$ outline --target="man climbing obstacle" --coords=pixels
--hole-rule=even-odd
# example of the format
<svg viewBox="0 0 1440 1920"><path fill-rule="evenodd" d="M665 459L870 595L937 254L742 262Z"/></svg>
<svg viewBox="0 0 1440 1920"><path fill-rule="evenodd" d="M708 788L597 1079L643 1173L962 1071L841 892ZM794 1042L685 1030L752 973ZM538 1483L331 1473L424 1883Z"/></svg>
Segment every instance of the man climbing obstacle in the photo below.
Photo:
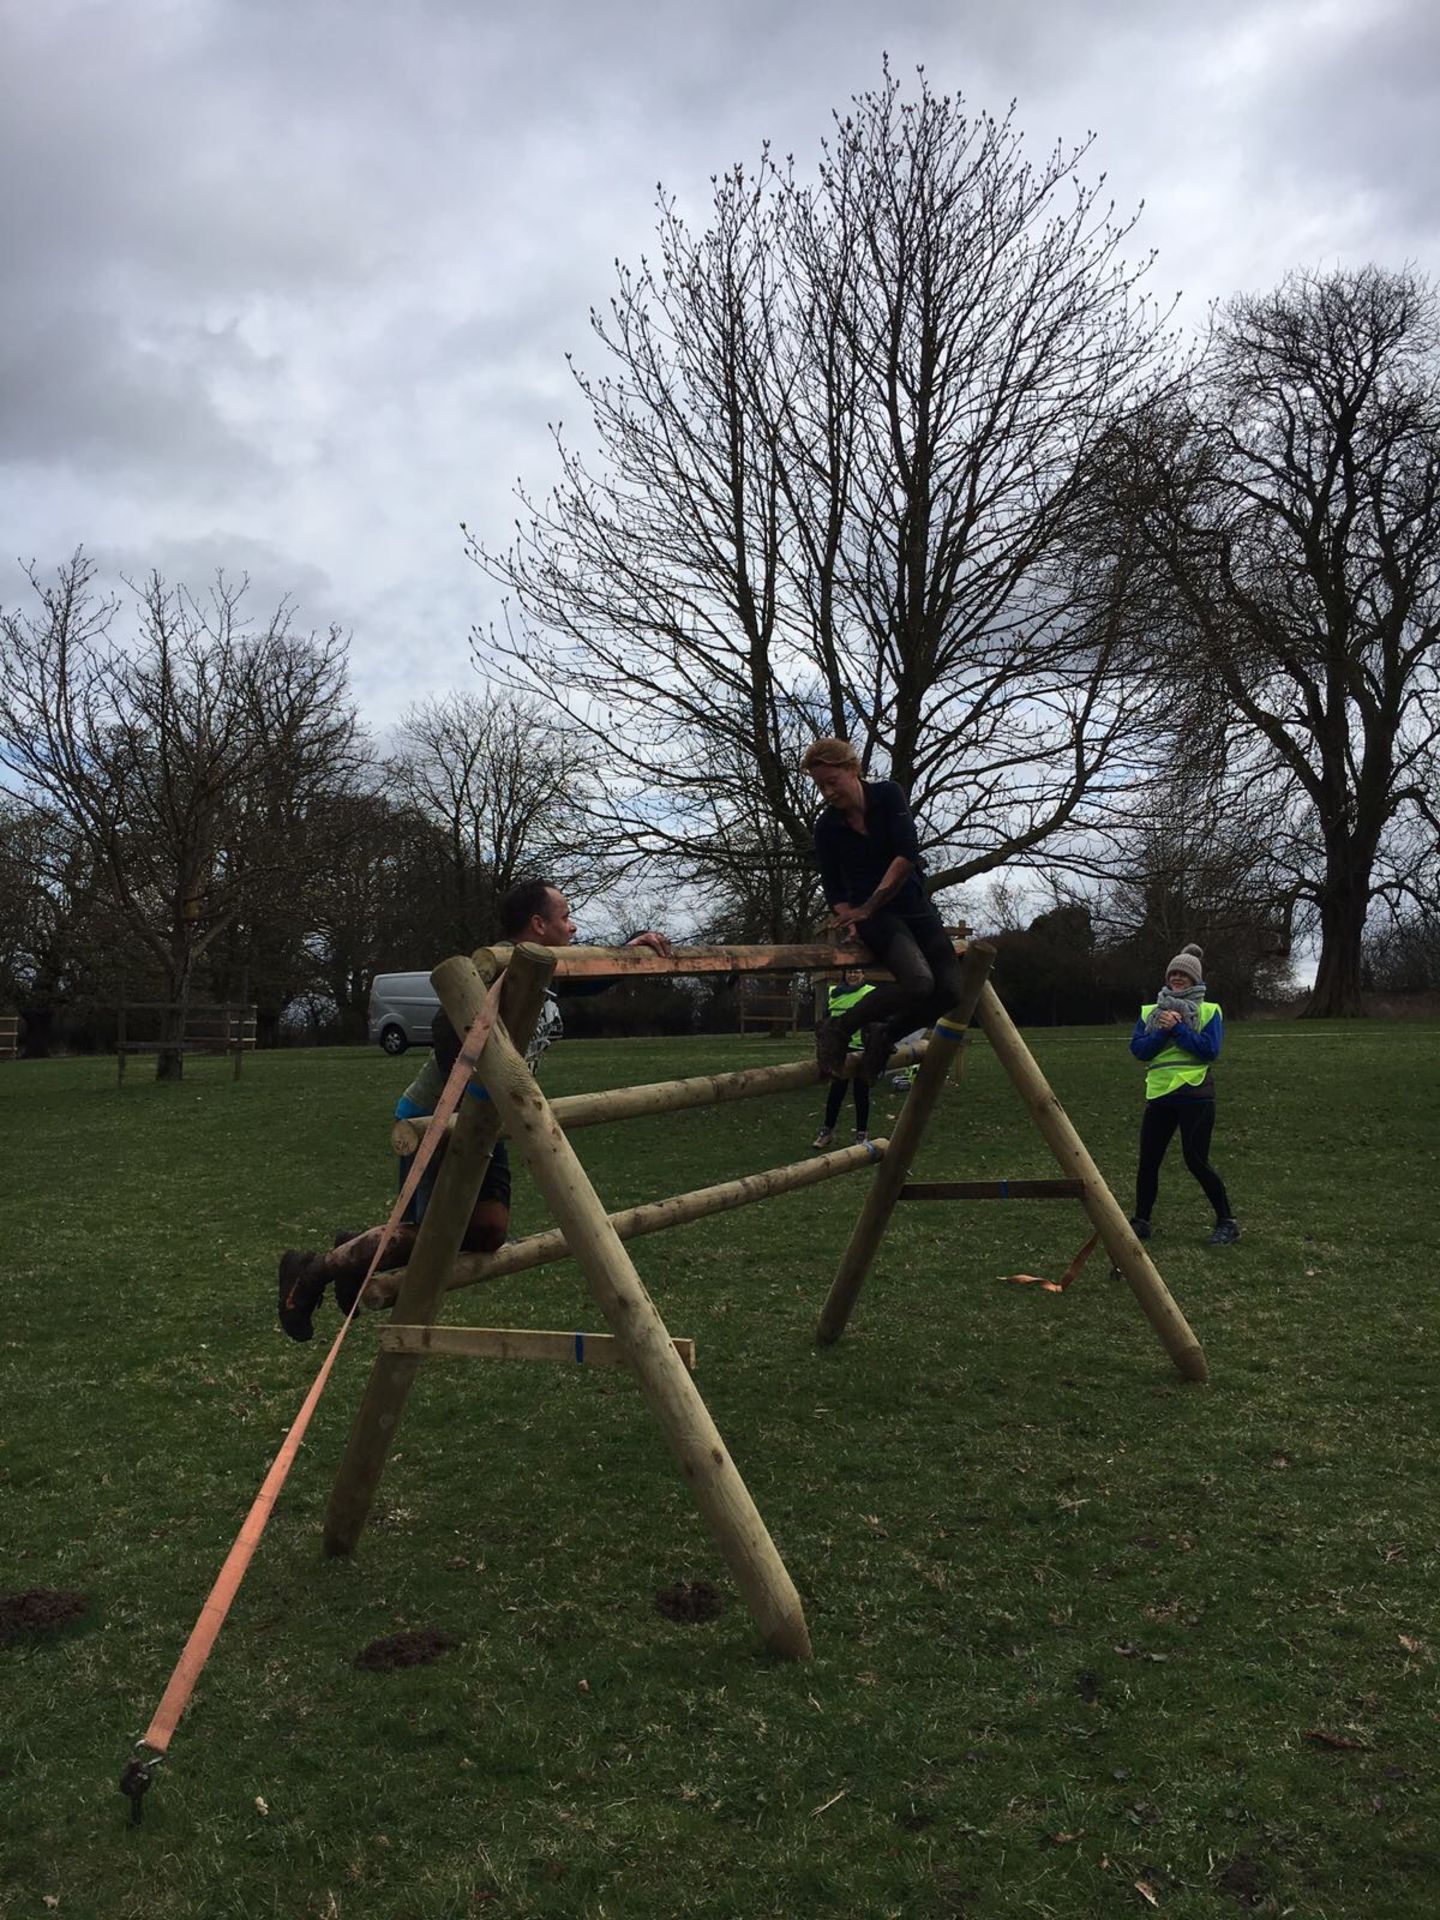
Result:
<svg viewBox="0 0 1440 1920"><path fill-rule="evenodd" d="M329 1251L287 1250L280 1258L278 1278L278 1316L282 1328L293 1340L304 1341L313 1337L313 1315L332 1284L340 1312L348 1314L371 1266L384 1229L378 1226L355 1234L340 1234ZM561 948L574 943L576 929L565 894L549 880L537 879L518 883L500 900L498 916L502 940ZM461 1243L464 1253L491 1253L505 1242L509 1224L511 1181L507 1145L497 1141ZM442 1011L432 1025L432 1053L396 1104L397 1119L419 1119L432 1113L459 1052L460 1040ZM444 1152L442 1141L386 1250L386 1267L402 1268L411 1256ZM563 1035L563 1019L555 993L548 991L527 1050L527 1063L533 1072L544 1052ZM669 957L673 948L664 934L648 929L627 942ZM561 990L577 997L604 990L614 981L601 978L563 983ZM400 1161L399 1175L402 1186L411 1164L408 1158ZM466 1097L485 1097L479 1089L471 1087Z"/></svg>

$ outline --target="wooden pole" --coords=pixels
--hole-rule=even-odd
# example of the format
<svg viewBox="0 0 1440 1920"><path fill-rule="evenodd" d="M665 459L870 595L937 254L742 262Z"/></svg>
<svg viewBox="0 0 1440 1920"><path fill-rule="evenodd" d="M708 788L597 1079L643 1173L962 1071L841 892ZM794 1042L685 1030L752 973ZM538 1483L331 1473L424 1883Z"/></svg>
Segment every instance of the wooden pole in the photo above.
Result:
<svg viewBox="0 0 1440 1920"><path fill-rule="evenodd" d="M1203 1350L1045 1077L994 990L987 984L979 999L976 1015L993 1049L1020 1094L1062 1170L1082 1182L1081 1201L1117 1270L1123 1275L1181 1375L1189 1381L1206 1382L1209 1373Z"/></svg>
<svg viewBox="0 0 1440 1920"><path fill-rule="evenodd" d="M391 1324L380 1330L380 1345L386 1351L502 1359L533 1359L611 1368L628 1365L628 1358L621 1343L611 1334L513 1329L488 1329L430 1325L415 1326ZM690 1373L695 1369L695 1344L692 1338L674 1338L671 1345Z"/></svg>
<svg viewBox="0 0 1440 1920"><path fill-rule="evenodd" d="M235 1015L233 1079L238 1082L241 1077L245 1042L245 1032L248 997L249 974L247 967L242 969L240 984L240 1002Z"/></svg>
<svg viewBox="0 0 1440 1920"><path fill-rule="evenodd" d="M610 1224L622 1242L642 1237L831 1179L840 1174L877 1164L889 1146L888 1139L880 1139L814 1156L797 1163L627 1209L608 1216ZM510 1242L492 1254L459 1254L446 1281L448 1290L482 1284L571 1257L564 1232L557 1229ZM378 1272L364 1292L366 1308L386 1308L396 1301L403 1268Z"/></svg>
<svg viewBox="0 0 1440 1920"><path fill-rule="evenodd" d="M462 1118L450 1140L398 1293L397 1308L401 1321L418 1324L432 1323L501 1126L493 1103L467 1099L462 1102ZM418 1356L381 1351L376 1355L330 1499L324 1526L324 1548L331 1556L352 1553L366 1523L419 1363ZM501 995L500 1017L523 1048L533 1031L545 989L544 973L531 968L520 981L507 977ZM464 963L478 983L483 977L469 960ZM493 980L496 968L490 963L487 976Z"/></svg>
<svg viewBox="0 0 1440 1920"><path fill-rule="evenodd" d="M695 1386L675 1350L661 1318L532 1075L504 1029L497 1022L482 1054L481 1076L586 1275L592 1293L619 1341L768 1648L787 1658L810 1658L811 1646L799 1596ZM483 982L473 966L460 958L443 963L432 978L456 1031L465 1031L482 1001ZM549 980L548 953L524 946L515 949L510 968L526 993Z"/></svg>
<svg viewBox="0 0 1440 1920"><path fill-rule="evenodd" d="M808 1087L822 1083L825 1077L813 1060L784 1064L557 1098L550 1103L551 1115L567 1132L597 1124L695 1108ZM417 1151L427 1123L424 1117L394 1122L391 1133L392 1146L403 1157ZM899 1046L885 1066L886 1073L901 1071L922 1061L928 1041ZM842 1078L852 1078L860 1061L857 1054L847 1060Z"/></svg>
<svg viewBox="0 0 1440 1920"><path fill-rule="evenodd" d="M995 956L995 949L982 943L970 943L961 964L961 995L955 1007L936 1023L926 1054L896 1123L889 1148L854 1229L818 1321L815 1336L818 1345L831 1345L842 1333L876 1253L958 1049Z"/></svg>

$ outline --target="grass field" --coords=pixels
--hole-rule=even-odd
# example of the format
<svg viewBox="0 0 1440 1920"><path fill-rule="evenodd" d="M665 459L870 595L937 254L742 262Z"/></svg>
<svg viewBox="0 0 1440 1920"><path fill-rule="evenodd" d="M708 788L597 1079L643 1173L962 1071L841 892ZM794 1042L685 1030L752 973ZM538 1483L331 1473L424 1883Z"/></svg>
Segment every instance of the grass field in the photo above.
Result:
<svg viewBox="0 0 1440 1920"><path fill-rule="evenodd" d="M0 1645L0 1913L100 1920L750 1916L1304 1915L1307 1920L1430 1920L1440 1895L1435 1227L1440 1210L1440 1028L1232 1027L1214 1152L1246 1232L1239 1247L1209 1250L1204 1200L1171 1154L1151 1252L1206 1348L1214 1383L1186 1387L1099 1256L1063 1297L1002 1284L1014 1270L1058 1274L1088 1229L1071 1204L903 1206L845 1339L818 1355L810 1335L866 1174L632 1245L671 1331L697 1339L699 1385L804 1598L817 1658L801 1667L766 1657L628 1376L512 1363L432 1361L411 1402L370 1531L352 1561L320 1557L319 1522L376 1336L358 1324L212 1662L135 1829L115 1782L324 1347L290 1344L272 1320L276 1253L378 1215L392 1179L385 1117L409 1065L359 1050L256 1056L235 1086L224 1062L195 1062L183 1087L115 1086L113 1061L0 1065L0 1166L4 1166L4 1429L0 1441L0 1590L78 1589L92 1604L64 1633ZM616 1207L803 1157L818 1120L818 1093L737 1105L577 1135L602 1197ZM986 1045L974 1042L918 1168L930 1178L1054 1172ZM1122 1032L1031 1034L1059 1094L1128 1208L1139 1088ZM789 1057L799 1041L570 1042L545 1064L552 1094ZM567 1264L450 1300L461 1323L599 1329ZM354 1665L376 1636L427 1625L458 1642L433 1665L381 1674ZM654 1593L680 1578L713 1580L727 1604L703 1626L662 1619ZM517 1230L543 1223L522 1177Z"/></svg>

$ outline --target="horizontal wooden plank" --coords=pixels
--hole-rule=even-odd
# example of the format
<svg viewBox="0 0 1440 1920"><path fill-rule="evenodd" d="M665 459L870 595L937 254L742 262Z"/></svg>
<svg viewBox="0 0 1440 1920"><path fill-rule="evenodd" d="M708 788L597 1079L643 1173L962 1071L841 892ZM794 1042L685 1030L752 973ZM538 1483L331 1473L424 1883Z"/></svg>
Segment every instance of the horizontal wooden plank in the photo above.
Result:
<svg viewBox="0 0 1440 1920"><path fill-rule="evenodd" d="M626 1358L622 1344L614 1335L576 1332L390 1324L380 1330L380 1346L390 1352L418 1354L434 1353L470 1357L509 1359L531 1359L606 1367L625 1366ZM695 1366L694 1339L676 1338L671 1341L679 1357L691 1372Z"/></svg>
<svg viewBox="0 0 1440 1920"><path fill-rule="evenodd" d="M1043 1200L1078 1199L1083 1195L1083 1183L1078 1180L1054 1179L1016 1179L993 1181L963 1181L908 1183L900 1188L900 1200L994 1200L1017 1199Z"/></svg>
<svg viewBox="0 0 1440 1920"><path fill-rule="evenodd" d="M577 946L545 950L555 960L554 979L648 975L697 975L711 973L740 973L781 974L862 967L872 979L887 980L892 976L874 967L869 951L857 944L818 943L768 946L700 946L676 948L671 956L663 956L646 947L609 947ZM487 951L503 964L511 948L499 944ZM955 941L957 953L965 951L965 941Z"/></svg>

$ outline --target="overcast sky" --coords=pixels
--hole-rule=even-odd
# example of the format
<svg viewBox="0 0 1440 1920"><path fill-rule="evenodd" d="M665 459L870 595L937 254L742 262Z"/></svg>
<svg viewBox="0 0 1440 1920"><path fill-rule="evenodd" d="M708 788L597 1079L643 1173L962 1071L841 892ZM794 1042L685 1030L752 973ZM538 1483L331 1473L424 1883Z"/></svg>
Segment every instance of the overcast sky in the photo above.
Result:
<svg viewBox="0 0 1440 1920"><path fill-rule="evenodd" d="M657 182L703 218L710 174L772 142L809 170L834 108L879 80L883 52L902 78L922 62L932 87L1000 113L1013 96L1034 152L1096 132L1095 157L1123 210L1145 201L1139 241L1159 250L1156 292L1183 291L1182 316L1198 325L1210 299L1271 285L1292 265L1440 263L1440 7L1427 0L825 0L726 0L712 5L569 0L0 0L0 601L21 599L20 558L51 568L82 542L112 575L160 571L200 587L217 567L250 574L257 611L290 593L305 626L344 625L362 713L383 730L414 696L473 683L466 635L495 612L494 592L464 556L458 522L503 545L519 476L542 494L554 470L546 422L579 415L562 355L598 368L586 315L649 242Z"/></svg>

